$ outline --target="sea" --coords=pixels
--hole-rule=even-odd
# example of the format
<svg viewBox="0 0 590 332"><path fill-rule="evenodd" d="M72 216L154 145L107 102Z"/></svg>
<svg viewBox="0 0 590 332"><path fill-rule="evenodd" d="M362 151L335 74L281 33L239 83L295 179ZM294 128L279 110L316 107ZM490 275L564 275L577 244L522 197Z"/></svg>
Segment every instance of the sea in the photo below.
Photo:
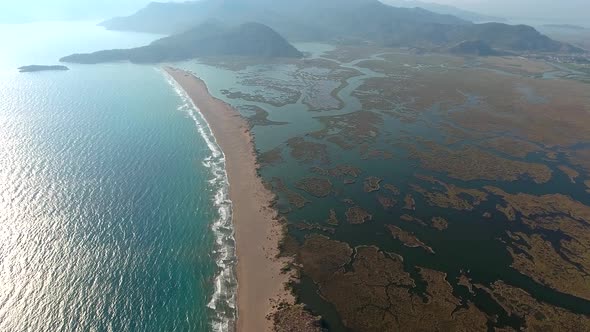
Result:
<svg viewBox="0 0 590 332"><path fill-rule="evenodd" d="M31 24L0 25L0 39L3 45L0 54L0 331L230 331L236 319L234 266L235 262L231 212L224 158L207 124L187 97L158 66L122 63L99 65L69 65L70 71L18 73L16 67L33 64L57 64L60 57L73 53L143 45L162 36L108 31L91 22L43 22Z"/></svg>

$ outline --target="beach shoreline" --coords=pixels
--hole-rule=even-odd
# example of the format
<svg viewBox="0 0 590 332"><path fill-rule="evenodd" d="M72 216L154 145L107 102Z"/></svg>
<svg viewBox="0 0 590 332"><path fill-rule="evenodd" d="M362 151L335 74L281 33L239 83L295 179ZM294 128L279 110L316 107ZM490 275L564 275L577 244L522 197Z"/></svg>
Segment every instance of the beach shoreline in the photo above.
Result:
<svg viewBox="0 0 590 332"><path fill-rule="evenodd" d="M238 284L237 291L237 331L273 331L272 315L278 303L294 303L293 295L284 286L292 276L281 271L288 261L286 258L278 259L279 244L284 232L283 226L278 220L278 212L271 206L275 196L263 183L257 172L258 166L253 139L248 122L228 104L212 96L204 82L189 72L169 67L163 68L184 91L196 106L210 127L216 142L225 155L225 163L229 184L229 197L232 202L232 219L236 244L237 267L236 272Z"/></svg>

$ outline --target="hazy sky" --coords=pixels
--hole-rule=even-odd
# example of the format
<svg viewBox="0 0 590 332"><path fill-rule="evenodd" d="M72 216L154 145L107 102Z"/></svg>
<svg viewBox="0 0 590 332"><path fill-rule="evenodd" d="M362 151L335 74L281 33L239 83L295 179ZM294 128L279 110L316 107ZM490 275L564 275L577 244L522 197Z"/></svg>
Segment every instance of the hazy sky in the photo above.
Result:
<svg viewBox="0 0 590 332"><path fill-rule="evenodd" d="M24 19L74 19L78 18L87 19L98 19L107 18L117 15L126 15L134 12L147 4L151 0L0 0L0 21L5 22L17 22Z"/></svg>
<svg viewBox="0 0 590 332"><path fill-rule="evenodd" d="M590 0L422 0L425 1L452 5L466 9L477 11L487 14L509 17L530 19L547 20L558 20L563 23L570 19L577 24L590 24Z"/></svg>
<svg viewBox="0 0 590 332"><path fill-rule="evenodd" d="M69 18L90 18L99 19L113 16L130 14L147 4L151 0L0 0L0 22L17 21L28 18L37 19L41 18L52 19ZM521 18L526 20L553 21L557 23L570 23L586 25L590 25L590 0L421 0L423 1L454 5L462 8L476 11L486 14L512 18Z"/></svg>

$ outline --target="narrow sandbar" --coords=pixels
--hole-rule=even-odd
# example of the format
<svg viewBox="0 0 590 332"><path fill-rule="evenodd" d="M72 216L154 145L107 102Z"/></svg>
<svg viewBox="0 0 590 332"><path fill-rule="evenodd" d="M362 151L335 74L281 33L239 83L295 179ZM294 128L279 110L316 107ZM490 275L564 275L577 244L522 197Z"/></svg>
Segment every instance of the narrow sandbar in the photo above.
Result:
<svg viewBox="0 0 590 332"><path fill-rule="evenodd" d="M228 104L212 96L204 82L190 73L182 70L166 67L166 71L182 88L192 100L210 126L217 143L224 153L227 172L230 186L229 195L232 201L233 219L236 242L238 291L237 298L238 317L236 330L245 332L256 331L272 331L272 321L266 317L273 312L273 305L280 301L294 302L293 295L284 287L290 276L280 271L286 262L276 258L278 253L278 244L283 234L283 228L277 220L277 211L270 206L274 196L264 185L257 173L258 166L251 133L247 121Z"/></svg>

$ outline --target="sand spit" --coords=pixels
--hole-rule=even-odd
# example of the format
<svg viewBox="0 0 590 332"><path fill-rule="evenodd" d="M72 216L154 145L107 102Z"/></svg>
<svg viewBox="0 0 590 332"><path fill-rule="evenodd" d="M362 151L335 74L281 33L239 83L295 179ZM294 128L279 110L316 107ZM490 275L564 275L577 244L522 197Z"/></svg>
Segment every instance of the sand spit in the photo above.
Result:
<svg viewBox="0 0 590 332"><path fill-rule="evenodd" d="M284 286L291 276L280 272L287 261L277 258L279 242L283 235L283 227L278 221L276 210L271 207L274 196L264 185L257 173L257 163L252 136L247 121L227 103L213 97L209 92L204 82L190 73L182 70L166 67L166 71L182 88L192 100L208 123L218 144L224 153L227 172L230 186L229 195L232 202L233 220L236 241L238 290L237 299L238 316L237 331L244 332L273 331L272 320L267 318L274 310L275 305L280 302L294 303L294 297Z"/></svg>

